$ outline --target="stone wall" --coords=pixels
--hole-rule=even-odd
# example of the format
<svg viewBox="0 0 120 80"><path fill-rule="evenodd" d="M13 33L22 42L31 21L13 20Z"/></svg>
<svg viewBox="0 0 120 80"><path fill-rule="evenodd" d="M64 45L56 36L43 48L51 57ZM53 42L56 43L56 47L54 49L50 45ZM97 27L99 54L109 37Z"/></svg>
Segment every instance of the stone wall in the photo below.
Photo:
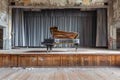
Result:
<svg viewBox="0 0 120 80"><path fill-rule="evenodd" d="M5 27L7 26L8 22L8 0L0 0L0 26Z"/></svg>

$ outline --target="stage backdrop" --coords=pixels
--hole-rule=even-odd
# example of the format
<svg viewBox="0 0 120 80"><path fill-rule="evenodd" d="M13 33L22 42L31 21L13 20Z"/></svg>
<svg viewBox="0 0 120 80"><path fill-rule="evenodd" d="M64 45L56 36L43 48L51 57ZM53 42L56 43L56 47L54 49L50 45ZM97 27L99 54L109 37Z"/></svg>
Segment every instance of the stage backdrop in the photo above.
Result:
<svg viewBox="0 0 120 80"><path fill-rule="evenodd" d="M58 26L59 30L68 31L77 32L79 33L80 45L82 47L88 47L103 46L107 46L107 25L105 9L100 9L92 11L80 11L80 9L63 9L51 10L47 10L33 11L21 9L13 9L12 22L12 46L16 47L19 46L39 47L42 46L41 43L45 38L47 38L51 37L50 31L50 27L53 26ZM60 45L57 47L72 47L72 45ZM104 20L104 21L101 20L105 19ZM103 42L104 44L104 45L102 44ZM101 13L98 13L99 12Z"/></svg>

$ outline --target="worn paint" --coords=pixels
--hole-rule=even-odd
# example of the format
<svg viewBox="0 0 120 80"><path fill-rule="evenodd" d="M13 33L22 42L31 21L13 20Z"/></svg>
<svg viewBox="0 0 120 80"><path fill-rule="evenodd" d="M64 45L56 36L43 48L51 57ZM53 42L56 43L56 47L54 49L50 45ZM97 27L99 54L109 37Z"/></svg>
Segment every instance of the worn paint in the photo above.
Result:
<svg viewBox="0 0 120 80"><path fill-rule="evenodd" d="M110 34L111 38L110 40L109 38L109 44L111 44L110 47L110 49L117 49L117 37L120 37L120 36L117 36L117 29L120 28L120 0L114 0L113 3L113 15L111 23L110 27L111 25L112 27L110 29L111 33L110 31L111 35ZM112 38L112 42L111 40Z"/></svg>
<svg viewBox="0 0 120 80"><path fill-rule="evenodd" d="M8 14L10 13L7 11L9 11L8 7L9 5L8 4L8 0L0 0L0 26L4 27L3 28L3 49L10 49L11 46L8 44L11 44L10 38L9 34L10 32L9 28L10 30L9 25L9 16L12 16Z"/></svg>
<svg viewBox="0 0 120 80"><path fill-rule="evenodd" d="M0 24L2 27L6 27L8 22L8 2L7 1L9 0L0 0Z"/></svg>
<svg viewBox="0 0 120 80"><path fill-rule="evenodd" d="M120 0L116 0L114 3L113 8L114 12L114 16L113 17L115 21L116 21L120 20Z"/></svg>
<svg viewBox="0 0 120 80"><path fill-rule="evenodd" d="M59 6L65 6L72 5L70 6L78 5L76 6L81 5L100 5L100 3L103 3L109 1L107 0L10 0L12 1L16 1L14 2L18 5L22 4L27 5L37 5L35 6L42 5L46 5Z"/></svg>

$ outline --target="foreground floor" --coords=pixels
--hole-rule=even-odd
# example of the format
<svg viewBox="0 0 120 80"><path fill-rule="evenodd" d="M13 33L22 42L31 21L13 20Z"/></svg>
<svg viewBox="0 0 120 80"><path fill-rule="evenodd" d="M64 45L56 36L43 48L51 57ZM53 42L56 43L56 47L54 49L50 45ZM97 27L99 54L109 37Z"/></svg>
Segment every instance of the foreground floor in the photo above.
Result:
<svg viewBox="0 0 120 80"><path fill-rule="evenodd" d="M20 68L0 68L0 80L120 80L120 69L118 68L28 68L24 69Z"/></svg>

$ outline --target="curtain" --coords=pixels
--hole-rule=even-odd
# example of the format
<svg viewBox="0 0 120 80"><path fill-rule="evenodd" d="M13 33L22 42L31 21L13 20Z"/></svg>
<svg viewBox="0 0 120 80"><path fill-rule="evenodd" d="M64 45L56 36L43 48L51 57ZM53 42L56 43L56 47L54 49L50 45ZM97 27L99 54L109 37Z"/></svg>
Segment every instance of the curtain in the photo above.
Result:
<svg viewBox="0 0 120 80"><path fill-rule="evenodd" d="M49 38L51 35L49 30L51 26L58 26L59 30L66 31L78 32L80 41L80 46L83 47L95 47L96 45L96 11L81 11L78 9L66 9L50 10L32 11L24 11L24 9L13 9L13 25L12 32L14 33L12 39L13 46L34 46L32 47L42 46L41 43L45 38ZM72 45L62 45L62 44L57 47L72 47Z"/></svg>
<svg viewBox="0 0 120 80"><path fill-rule="evenodd" d="M12 46L26 46L26 38L28 38L24 35L26 35L25 31L24 22L24 16L23 9L13 9L12 12L13 13L12 16Z"/></svg>
<svg viewBox="0 0 120 80"><path fill-rule="evenodd" d="M97 31L96 35L97 33L96 42L96 46L99 47L107 47L107 40L108 42L107 37L107 10L105 9L98 9L97 12Z"/></svg>

